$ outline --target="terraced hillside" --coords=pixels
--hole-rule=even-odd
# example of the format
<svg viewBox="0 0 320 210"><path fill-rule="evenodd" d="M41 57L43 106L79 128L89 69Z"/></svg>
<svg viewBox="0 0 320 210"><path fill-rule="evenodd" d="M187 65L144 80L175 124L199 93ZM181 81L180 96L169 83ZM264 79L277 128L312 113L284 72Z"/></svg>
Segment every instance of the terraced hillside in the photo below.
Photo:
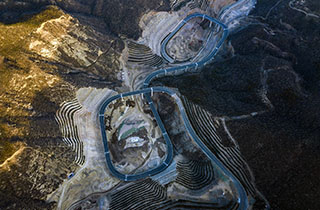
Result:
<svg viewBox="0 0 320 210"><path fill-rule="evenodd" d="M288 1L268 0L141 0L134 1L116 0L22 0L16 1L4 0L0 5L0 209L243 209L319 209L318 195L319 137L319 33L320 7L316 0L292 0Z"/></svg>

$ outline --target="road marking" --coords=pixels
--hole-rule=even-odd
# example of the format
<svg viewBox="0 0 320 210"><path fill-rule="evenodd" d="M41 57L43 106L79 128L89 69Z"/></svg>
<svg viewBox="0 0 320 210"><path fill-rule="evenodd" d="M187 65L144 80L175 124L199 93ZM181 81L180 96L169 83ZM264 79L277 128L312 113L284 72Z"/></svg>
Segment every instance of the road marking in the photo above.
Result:
<svg viewBox="0 0 320 210"><path fill-rule="evenodd" d="M153 96L153 88L151 86L151 96Z"/></svg>
<svg viewBox="0 0 320 210"><path fill-rule="evenodd" d="M103 154L108 155L111 153L108 151L107 151Z"/></svg>
<svg viewBox="0 0 320 210"><path fill-rule="evenodd" d="M99 117L103 116L104 118L104 114L99 114Z"/></svg>
<svg viewBox="0 0 320 210"><path fill-rule="evenodd" d="M164 161L164 165L168 166L169 165L165 162Z"/></svg>

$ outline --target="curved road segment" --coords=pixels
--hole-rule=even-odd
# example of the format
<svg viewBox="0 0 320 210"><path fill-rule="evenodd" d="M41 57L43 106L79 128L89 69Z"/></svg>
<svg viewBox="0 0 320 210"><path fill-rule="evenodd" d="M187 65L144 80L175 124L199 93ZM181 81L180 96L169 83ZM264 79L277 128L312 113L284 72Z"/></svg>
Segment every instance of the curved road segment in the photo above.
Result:
<svg viewBox="0 0 320 210"><path fill-rule="evenodd" d="M189 21L194 18L199 17L203 19L207 19L208 20L212 23L218 24L220 26L224 29L227 29L227 27L223 24L215 19L207 15L199 13L194 13L188 16L179 23L173 31L168 34L164 40L163 41L162 39L160 52L162 57L170 63L174 63L174 62L173 58L169 55L168 54L166 50L166 47L169 42L178 31ZM223 44L223 37L222 39L221 38Z"/></svg>
<svg viewBox="0 0 320 210"><path fill-rule="evenodd" d="M161 44L161 54L170 62L172 60L165 51L166 46L170 39L191 19L197 17L201 17L215 23L223 29L221 38L217 43L215 48L203 59L201 61L178 66L161 69L151 73L147 76L143 84L143 89L116 95L109 98L102 104L98 112L101 132L105 151L105 156L108 167L112 175L124 181L133 181L145 178L159 173L165 170L169 166L173 159L173 146L169 136L155 107L151 98L151 94L154 92L160 92L169 94L175 99L182 117L186 129L194 140L206 155L231 179L237 190L239 195L238 201L239 205L239 209L248 209L248 202L247 195L242 185L237 179L217 158L205 145L199 138L190 123L181 101L174 91L164 87L156 87L148 88L149 84L155 77L172 72L177 72L204 66L208 62L215 56L227 37L228 35L228 30L227 26L215 19L204 14L195 13L186 17L165 39ZM159 166L148 171L138 174L123 174L116 170L112 162L108 145L108 141L105 128L104 115L106 107L113 101L128 96L136 95L139 94L143 94L146 98L163 135L167 146L167 155L165 161Z"/></svg>
<svg viewBox="0 0 320 210"><path fill-rule="evenodd" d="M158 89L148 88L150 89L143 89L135 91L125 93L113 96L109 98L104 102L100 108L99 113L99 119L103 142L105 150L105 155L108 167L111 173L116 177L122 180L127 181L133 181L145 178L159 173L166 169L169 166L173 159L173 146L164 126L158 113L152 101L148 101L155 118L160 128L167 145L167 155L165 161L159 166L143 173L130 175L131 174L123 174L116 170L113 165L110 154L106 132L105 130L104 115L106 107L112 102L120 98L136 95L150 93L151 91L155 91L159 92Z"/></svg>

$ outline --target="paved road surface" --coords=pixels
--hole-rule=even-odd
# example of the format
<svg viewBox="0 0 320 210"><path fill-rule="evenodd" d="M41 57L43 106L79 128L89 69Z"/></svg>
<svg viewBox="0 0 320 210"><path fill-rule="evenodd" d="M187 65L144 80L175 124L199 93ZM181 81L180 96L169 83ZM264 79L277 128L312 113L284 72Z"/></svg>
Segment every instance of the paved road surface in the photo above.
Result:
<svg viewBox="0 0 320 210"><path fill-rule="evenodd" d="M186 17L165 39L161 44L161 55L170 62L174 62L165 50L167 44L174 35L191 19L197 17L201 17L214 23L221 28L222 37L220 39L217 43L215 48L204 58L200 61L158 70L149 74L146 78L143 84L143 89L116 95L109 98L101 105L99 112L99 118L100 126L105 152L106 161L109 169L112 175L124 181L133 181L145 178L159 173L165 170L169 166L173 159L173 146L169 136L155 107L151 98L151 94L154 92L160 92L169 94L174 98L178 106L187 131L202 150L227 176L231 179L237 190L239 195L239 209L248 209L248 201L246 193L243 187L237 179L217 158L205 145L199 138L190 123L181 101L174 91L164 87L154 87L150 88L148 87L151 81L156 77L162 75L168 74L166 73L183 71L186 69L190 69L199 68L203 66L215 56L227 37L228 35L228 30L227 26L215 19L204 14L195 13ZM164 138L167 146L167 155L165 161L159 166L148 171L138 174L123 174L116 170L111 159L105 127L104 118L105 109L111 102L124 97L135 95L142 94L146 97L148 102Z"/></svg>

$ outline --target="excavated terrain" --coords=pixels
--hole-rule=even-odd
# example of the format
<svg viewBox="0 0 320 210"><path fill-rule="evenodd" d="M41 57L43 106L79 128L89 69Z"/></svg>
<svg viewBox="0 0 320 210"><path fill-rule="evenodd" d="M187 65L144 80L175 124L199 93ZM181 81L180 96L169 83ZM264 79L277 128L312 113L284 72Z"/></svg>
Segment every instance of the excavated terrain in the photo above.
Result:
<svg viewBox="0 0 320 210"><path fill-rule="evenodd" d="M104 206L112 209L189 208L193 209L234 208L238 206L235 187L228 177L208 158L187 133L174 100L165 94L155 94L153 99L174 146L174 162L163 172L150 178L133 182L124 182L113 176L107 167L98 120L98 110L102 102L112 95L140 88L146 75L158 69L180 64L169 64L161 55L160 43L186 15L196 12L202 12L228 23L230 34L214 60L196 73L187 73L177 76L170 75L153 81L150 86L164 86L172 88L179 94L192 125L201 139L235 175L248 193L250 201L256 200L253 209L263 209L265 196L273 209L319 209L320 169L320 50L320 6L318 0L259 0L253 9L254 1L245 0L246 5L220 15L221 10L236 1L230 0L139 0L135 1L115 0L21 0L17 1L5 0L0 3L0 209L92 209ZM225 159L220 155L226 150L238 154ZM187 47L175 40L171 44L180 47ZM155 122L150 127L159 132ZM239 158L240 162L232 163L233 158ZM164 145L163 139L160 139L159 147ZM214 145L222 145L220 152ZM199 46L188 46L200 50Z"/></svg>

